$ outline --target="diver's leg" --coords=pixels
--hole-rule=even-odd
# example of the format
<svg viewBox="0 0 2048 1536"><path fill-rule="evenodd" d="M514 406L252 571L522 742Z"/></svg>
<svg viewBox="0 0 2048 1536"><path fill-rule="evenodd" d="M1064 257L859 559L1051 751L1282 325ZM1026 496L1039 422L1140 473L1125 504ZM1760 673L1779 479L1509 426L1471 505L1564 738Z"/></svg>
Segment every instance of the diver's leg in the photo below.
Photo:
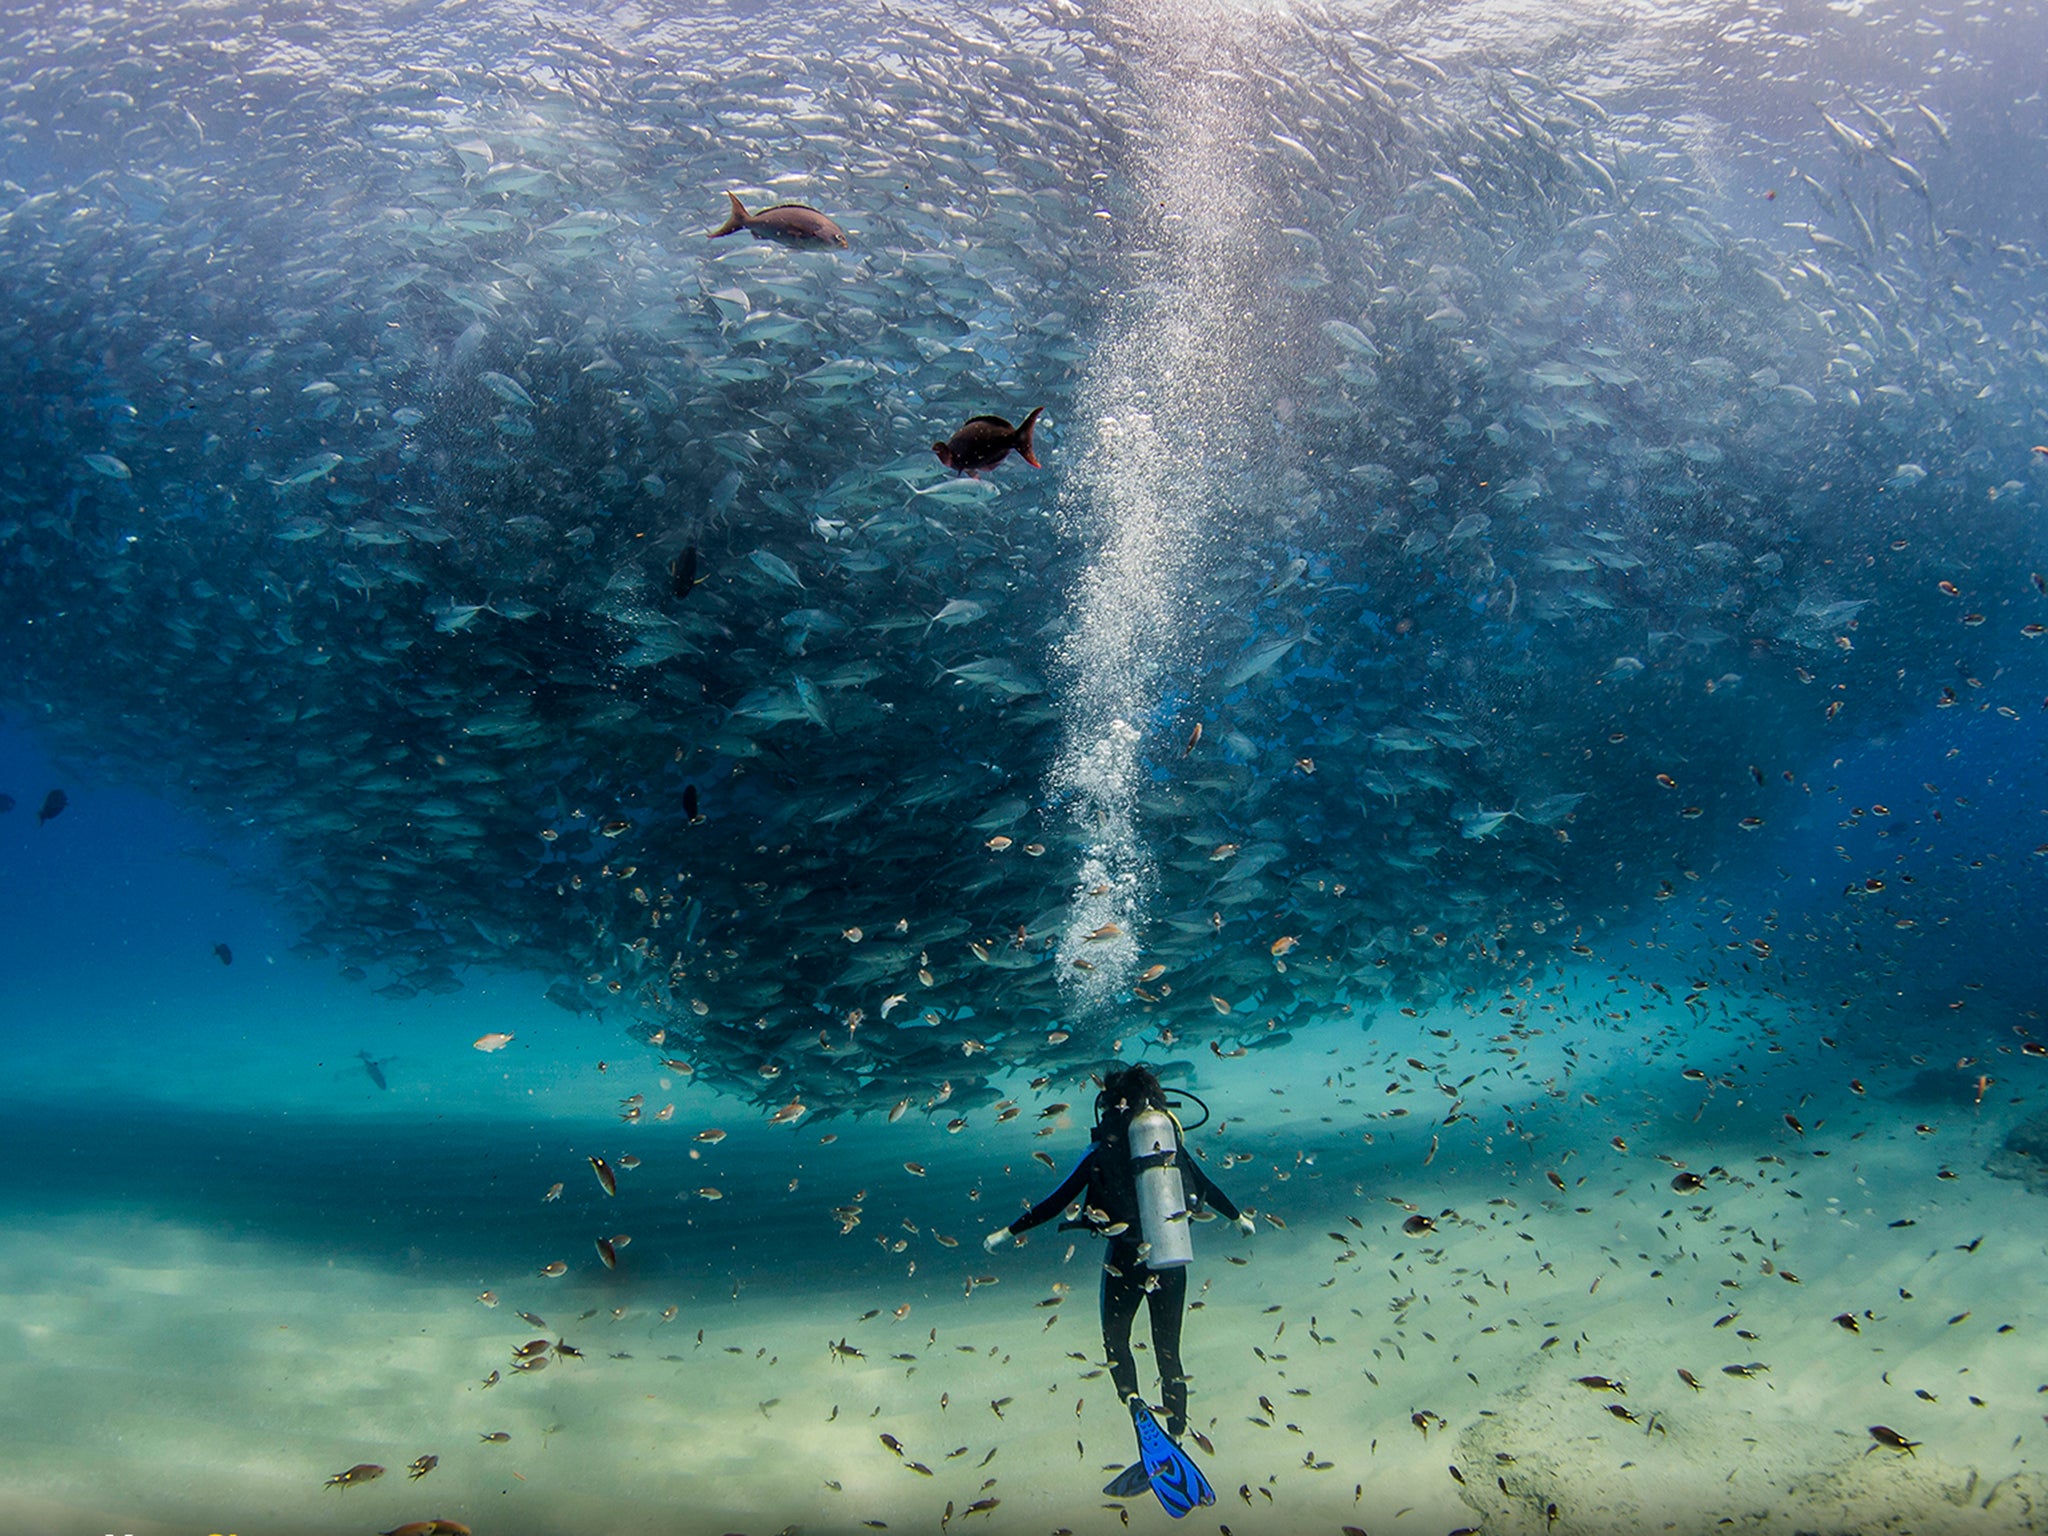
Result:
<svg viewBox="0 0 2048 1536"><path fill-rule="evenodd" d="M1187 1267L1179 1266L1149 1273L1159 1282L1149 1294L1148 1302L1154 1349L1161 1378L1162 1398L1167 1414L1166 1429L1177 1441L1185 1431L1188 1389L1180 1357L1180 1343L1187 1283Z"/></svg>
<svg viewBox="0 0 2048 1536"><path fill-rule="evenodd" d="M1118 1263L1113 1252L1111 1258L1105 1262L1102 1273L1100 1310L1105 1353L1120 1402L1126 1402L1138 1392L1137 1374L1130 1346L1130 1335L1140 1300L1144 1293L1141 1286L1143 1270L1136 1262Z"/></svg>

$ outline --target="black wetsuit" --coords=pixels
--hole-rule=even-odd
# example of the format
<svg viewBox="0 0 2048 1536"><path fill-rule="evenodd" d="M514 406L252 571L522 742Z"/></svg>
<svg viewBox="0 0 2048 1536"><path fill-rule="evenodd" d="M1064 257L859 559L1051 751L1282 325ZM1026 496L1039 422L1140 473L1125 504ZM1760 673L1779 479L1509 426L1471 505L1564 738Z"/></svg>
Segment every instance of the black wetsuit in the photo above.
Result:
<svg viewBox="0 0 2048 1536"><path fill-rule="evenodd" d="M1147 1299L1169 1433L1179 1439L1185 1427L1188 1389L1180 1359L1179 1345L1187 1281L1186 1265L1153 1270L1139 1258L1140 1224L1135 1185L1125 1142L1120 1131L1099 1137L1059 1187L1009 1226L1012 1233L1022 1233L1060 1216L1077 1198L1085 1202L1083 1219L1064 1224L1094 1230L1123 1223L1125 1229L1108 1238L1101 1281L1100 1309L1106 1355L1120 1402L1138 1393L1137 1373L1130 1346L1131 1330L1140 1301ZM1239 1218L1239 1210L1181 1145L1176 1127L1177 1160L1189 1198L1190 1212L1206 1203L1230 1221ZM1107 1221L1090 1219L1089 1212L1101 1212Z"/></svg>

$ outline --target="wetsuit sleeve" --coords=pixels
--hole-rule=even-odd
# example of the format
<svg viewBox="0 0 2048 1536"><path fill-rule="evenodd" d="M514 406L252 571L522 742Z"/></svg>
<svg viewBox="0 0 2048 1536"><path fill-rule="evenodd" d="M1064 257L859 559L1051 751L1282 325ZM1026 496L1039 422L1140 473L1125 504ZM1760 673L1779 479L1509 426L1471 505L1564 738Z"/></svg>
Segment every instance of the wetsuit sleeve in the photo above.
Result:
<svg viewBox="0 0 2048 1536"><path fill-rule="evenodd" d="M1184 1155L1181 1161L1194 1188L1198 1203L1212 1207L1228 1220L1237 1220L1240 1215L1239 1209L1209 1176L1200 1161L1191 1155Z"/></svg>
<svg viewBox="0 0 2048 1536"><path fill-rule="evenodd" d="M1087 1186L1098 1148L1091 1146L1068 1176L1054 1192L1034 1206L1026 1214L1008 1223L1011 1233L1022 1233L1057 1217L1080 1196Z"/></svg>

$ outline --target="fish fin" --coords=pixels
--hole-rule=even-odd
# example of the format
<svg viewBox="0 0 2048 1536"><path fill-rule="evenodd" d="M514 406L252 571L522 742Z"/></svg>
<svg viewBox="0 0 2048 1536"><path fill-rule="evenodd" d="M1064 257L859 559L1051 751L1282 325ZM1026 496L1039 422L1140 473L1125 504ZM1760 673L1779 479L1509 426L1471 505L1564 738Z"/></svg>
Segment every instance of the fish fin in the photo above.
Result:
<svg viewBox="0 0 2048 1536"><path fill-rule="evenodd" d="M1111 1497L1122 1499L1134 1498L1150 1488L1150 1481L1143 1462L1139 1461L1132 1464L1103 1488L1103 1493Z"/></svg>
<svg viewBox="0 0 2048 1536"><path fill-rule="evenodd" d="M1023 459L1034 468L1042 467L1034 452L1033 441L1034 428L1042 412L1041 406L1032 410L1017 430L1017 445L1016 450Z"/></svg>
<svg viewBox="0 0 2048 1536"><path fill-rule="evenodd" d="M750 220L750 216L739 198L729 191L728 196L731 206L731 214L723 225L709 233L709 238L719 238L746 228Z"/></svg>
<svg viewBox="0 0 2048 1536"><path fill-rule="evenodd" d="M1169 1437L1142 1400L1134 1395L1129 1404L1138 1437L1141 1461L1151 1487L1166 1512L1174 1519L1184 1518L1194 1507L1214 1505L1215 1493L1195 1462Z"/></svg>

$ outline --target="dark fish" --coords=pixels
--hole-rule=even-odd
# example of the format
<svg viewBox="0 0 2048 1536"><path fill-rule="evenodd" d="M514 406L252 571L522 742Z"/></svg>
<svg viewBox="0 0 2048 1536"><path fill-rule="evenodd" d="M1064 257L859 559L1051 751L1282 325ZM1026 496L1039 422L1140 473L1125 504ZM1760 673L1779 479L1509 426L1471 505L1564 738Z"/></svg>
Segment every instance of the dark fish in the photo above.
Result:
<svg viewBox="0 0 2048 1536"><path fill-rule="evenodd" d="M1021 425L1014 427L1003 417L986 415L972 417L947 441L932 444L933 452L947 468L971 476L996 466L1013 450L1032 467L1041 467L1033 449L1033 432L1042 411L1042 407L1032 409Z"/></svg>
<svg viewBox="0 0 2048 1536"><path fill-rule="evenodd" d="M547 1000L573 1014L581 1015L591 1010L581 993L571 984L564 982L556 982L550 986L545 994Z"/></svg>
<svg viewBox="0 0 2048 1536"><path fill-rule="evenodd" d="M68 797L65 791L53 788L47 795L38 814L37 823L40 826L62 814L68 804Z"/></svg>
<svg viewBox="0 0 2048 1536"><path fill-rule="evenodd" d="M4 814L13 809L17 802L11 794L0 793L0 814Z"/></svg>
<svg viewBox="0 0 2048 1536"><path fill-rule="evenodd" d="M358 1057L363 1062L367 1075L380 1090L388 1090L388 1084L382 1070L382 1063L374 1059L365 1051L358 1051Z"/></svg>
<svg viewBox="0 0 2048 1536"><path fill-rule="evenodd" d="M847 247L849 242L845 233L834 221L817 209L801 204L781 204L750 214L736 195L728 192L732 212L725 223L709 233L710 238L719 238L744 230L760 240L774 240L793 245Z"/></svg>
<svg viewBox="0 0 2048 1536"><path fill-rule="evenodd" d="M692 545L684 548L670 564L668 571L673 596L679 600L687 598L697 581L698 551L696 546Z"/></svg>
<svg viewBox="0 0 2048 1536"><path fill-rule="evenodd" d="M233 964L233 955L230 947L226 942L216 943L212 951L225 967Z"/></svg>
<svg viewBox="0 0 2048 1536"><path fill-rule="evenodd" d="M694 825L700 820L699 795L695 784L685 785L682 801L684 812L688 821Z"/></svg>

